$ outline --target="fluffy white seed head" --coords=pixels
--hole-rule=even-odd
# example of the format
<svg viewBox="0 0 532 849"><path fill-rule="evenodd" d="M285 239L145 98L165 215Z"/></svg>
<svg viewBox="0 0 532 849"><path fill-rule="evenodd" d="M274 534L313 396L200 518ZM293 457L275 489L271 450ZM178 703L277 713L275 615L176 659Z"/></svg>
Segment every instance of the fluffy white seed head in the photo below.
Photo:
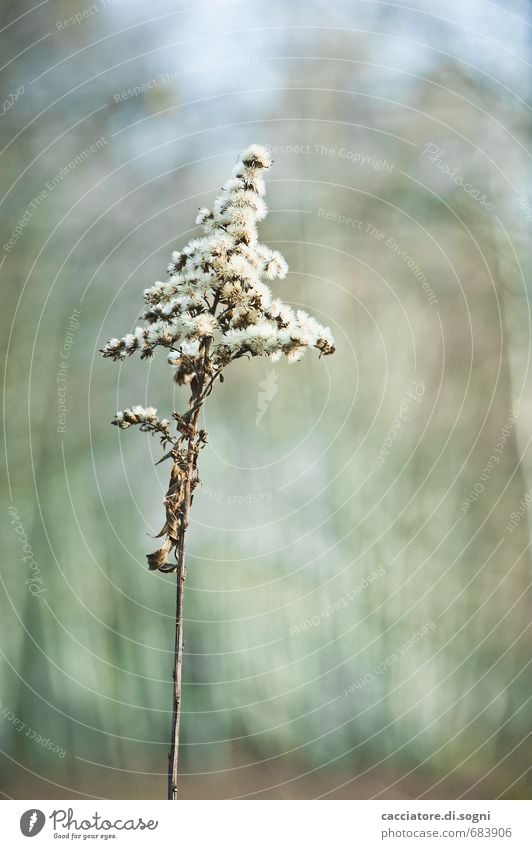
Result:
<svg viewBox="0 0 532 849"><path fill-rule="evenodd" d="M196 223L204 228L204 236L190 240L183 249L173 251L169 265L169 279L158 281L144 292L146 308L141 317L146 323L123 337L111 339L101 351L104 356L122 360L138 350L143 357L151 355L158 345L171 349L168 360L175 368L178 382L189 382L195 372L194 360L203 357L201 343L209 339L209 355L214 365L222 366L242 355L268 356L275 361L285 354L290 362L297 362L309 346L324 354L334 352L334 340L330 331L302 310L295 311L277 298L273 299L267 281L286 278L288 266L281 253L258 242L257 224L267 215L263 175L272 163L267 148L253 144L242 152L211 210L204 206L197 214Z"/></svg>

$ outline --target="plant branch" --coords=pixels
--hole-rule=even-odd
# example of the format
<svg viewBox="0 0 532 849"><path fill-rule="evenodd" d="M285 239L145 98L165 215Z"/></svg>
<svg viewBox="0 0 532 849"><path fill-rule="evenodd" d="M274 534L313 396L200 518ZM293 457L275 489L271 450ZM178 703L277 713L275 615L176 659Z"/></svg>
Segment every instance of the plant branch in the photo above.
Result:
<svg viewBox="0 0 532 849"><path fill-rule="evenodd" d="M190 401L191 420L187 446L183 495L178 538L176 548L176 606L173 678L174 685L173 690L172 724L168 768L168 800L178 800L178 779L179 733L182 693L182 674L184 647L183 632L184 620L183 616L184 606L184 595L186 576L185 549L185 536L189 521L190 510L194 489L197 483L197 460L199 451L205 441L204 433L198 430L199 416L206 397L203 393L203 387L210 344L206 342L203 352L203 368L201 378L195 383Z"/></svg>

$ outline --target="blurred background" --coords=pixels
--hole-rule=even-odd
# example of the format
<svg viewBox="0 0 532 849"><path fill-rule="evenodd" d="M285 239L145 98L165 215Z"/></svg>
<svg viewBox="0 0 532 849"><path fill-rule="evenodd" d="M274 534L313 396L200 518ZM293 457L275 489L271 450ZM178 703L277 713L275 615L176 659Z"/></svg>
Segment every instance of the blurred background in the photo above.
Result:
<svg viewBox="0 0 532 849"><path fill-rule="evenodd" d="M153 438L109 426L116 410L135 403L155 405L163 416L186 405L161 354L149 364L134 358L119 366L98 356L102 343L135 327L145 288L164 276L170 253L200 231L193 223L198 207L211 204L242 148L254 142L271 146L274 165L267 177L269 213L260 239L285 253L291 272L274 293L331 325L338 353L322 361L309 354L297 365L256 360L234 365L207 405L204 425L209 433L189 530L181 764L183 798L527 798L531 791L529 503L532 499L529 238L532 219L529 2L323 2L137 2L133 0L50 0L32 4L4 0L1 13L2 339L4 370L4 487L0 707L1 790L5 798L164 798L170 721L175 578L147 571L145 557L163 520L162 501L169 471Z"/></svg>

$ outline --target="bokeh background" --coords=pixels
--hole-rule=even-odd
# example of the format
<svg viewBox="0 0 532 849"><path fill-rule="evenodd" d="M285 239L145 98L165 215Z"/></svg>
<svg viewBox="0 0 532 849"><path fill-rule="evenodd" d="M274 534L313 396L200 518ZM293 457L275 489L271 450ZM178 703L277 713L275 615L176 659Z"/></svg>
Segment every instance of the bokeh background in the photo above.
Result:
<svg viewBox="0 0 532 849"><path fill-rule="evenodd" d="M529 2L299 2L142 3L131 0L47 0L33 4L4 0L1 11L2 351L4 358L4 485L0 708L1 790L5 798L164 798L171 703L174 578L148 573L145 558L161 525L168 470L153 438L108 426L115 410L134 403L152 403L163 415L185 406L163 357L117 365L98 357L99 346L136 325L143 289L164 276L170 253L194 235L197 208L211 203L241 149L254 141L271 146L275 163L268 175L269 216L260 229L262 240L286 254L291 271L274 292L330 325L337 339L337 355L291 366L259 360L235 364L207 406L205 421L211 440L203 453L189 536L181 766L183 798L523 798L530 795L530 568L528 504L531 500L530 237L532 219Z"/></svg>

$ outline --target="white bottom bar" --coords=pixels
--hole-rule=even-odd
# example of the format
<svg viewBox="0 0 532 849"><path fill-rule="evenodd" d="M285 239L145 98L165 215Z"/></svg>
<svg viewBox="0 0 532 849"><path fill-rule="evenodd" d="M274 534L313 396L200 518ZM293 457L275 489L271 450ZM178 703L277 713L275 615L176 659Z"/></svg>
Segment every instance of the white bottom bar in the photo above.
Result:
<svg viewBox="0 0 532 849"><path fill-rule="evenodd" d="M307 849L339 846L346 847L404 847L408 848L482 846L530 849L532 804L527 801L304 801L186 801L180 802L150 801L3 801L0 809L2 845L8 847L30 846L43 847L66 845L155 846L162 849L171 845L197 849L280 849L300 847ZM35 836L35 844L28 843Z"/></svg>

